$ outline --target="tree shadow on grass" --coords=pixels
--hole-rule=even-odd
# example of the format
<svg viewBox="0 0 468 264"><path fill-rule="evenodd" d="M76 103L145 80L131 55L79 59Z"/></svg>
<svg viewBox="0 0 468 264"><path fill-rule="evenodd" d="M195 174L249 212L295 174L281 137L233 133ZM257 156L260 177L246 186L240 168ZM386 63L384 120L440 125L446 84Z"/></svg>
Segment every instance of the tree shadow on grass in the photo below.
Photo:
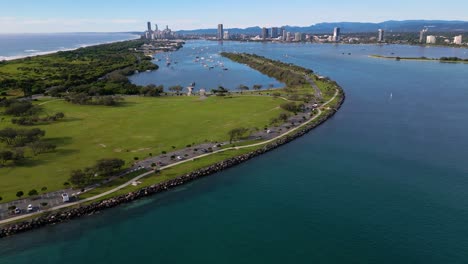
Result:
<svg viewBox="0 0 468 264"><path fill-rule="evenodd" d="M122 102L121 102L118 104L114 106L111 106L117 108L132 107L138 104L139 103L133 102L124 101Z"/></svg>
<svg viewBox="0 0 468 264"><path fill-rule="evenodd" d="M57 137L53 138L47 138L43 140L47 142L55 145L60 148L61 147L65 145L68 145L72 143L73 142L73 138L71 137Z"/></svg>
<svg viewBox="0 0 468 264"><path fill-rule="evenodd" d="M59 123L63 123L74 122L83 120L82 118L72 117L67 117L63 119L58 122Z"/></svg>
<svg viewBox="0 0 468 264"><path fill-rule="evenodd" d="M21 167L25 167L30 168L38 166L47 164L49 159L45 159L41 158L41 155L51 154L55 154L61 157L73 155L80 152L78 151L80 150L70 149L60 149L53 152L46 153L40 154L34 157L28 157L21 161L16 165L12 165L6 166L4 166L10 168Z"/></svg>

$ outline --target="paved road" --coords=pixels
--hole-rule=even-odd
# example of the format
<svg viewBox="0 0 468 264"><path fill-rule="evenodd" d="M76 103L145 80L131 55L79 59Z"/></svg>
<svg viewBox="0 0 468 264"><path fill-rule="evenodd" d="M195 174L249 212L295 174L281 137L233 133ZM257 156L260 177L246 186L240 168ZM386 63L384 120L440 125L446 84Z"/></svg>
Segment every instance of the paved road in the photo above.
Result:
<svg viewBox="0 0 468 264"><path fill-rule="evenodd" d="M0 221L0 225L2 225L15 221L39 215L45 212L50 212L74 206L101 198L116 192L124 188L141 179L154 173L154 171L152 170L136 177L119 186L101 194L71 203L67 203L55 206L48 209L20 215L6 219ZM276 141L282 137L287 135L294 131L298 130L307 125L315 120L320 116L322 112L320 108L317 108L318 112L314 117L287 131L277 136L262 142L237 147L233 147L222 149L216 150L212 152L206 153L199 155L180 161L178 161L168 165L160 167L159 170L163 170L171 168L181 164L194 161L195 157L197 159L215 154L232 150L236 150L254 147L264 145ZM335 95L328 101L321 105L321 108L325 107L335 99L338 94L339 90L336 90Z"/></svg>

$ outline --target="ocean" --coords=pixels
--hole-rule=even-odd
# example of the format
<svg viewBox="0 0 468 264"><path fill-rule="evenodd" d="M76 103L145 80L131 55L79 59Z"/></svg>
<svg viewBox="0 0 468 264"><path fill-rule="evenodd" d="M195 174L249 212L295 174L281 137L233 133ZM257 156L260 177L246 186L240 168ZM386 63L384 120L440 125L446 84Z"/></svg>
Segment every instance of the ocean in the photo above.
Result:
<svg viewBox="0 0 468 264"><path fill-rule="evenodd" d="M54 52L76 49L82 47L100 44L139 38L138 35L127 33L51 33L49 34L0 34L0 60L11 60L31 56L42 55Z"/></svg>

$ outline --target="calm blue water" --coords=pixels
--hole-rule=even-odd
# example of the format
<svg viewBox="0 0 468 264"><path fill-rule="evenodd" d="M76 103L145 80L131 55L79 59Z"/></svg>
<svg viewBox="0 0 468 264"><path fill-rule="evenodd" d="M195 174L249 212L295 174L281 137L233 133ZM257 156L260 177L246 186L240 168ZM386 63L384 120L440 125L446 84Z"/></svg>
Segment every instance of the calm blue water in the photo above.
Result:
<svg viewBox="0 0 468 264"><path fill-rule="evenodd" d="M163 85L167 88L176 85L188 86L195 82L195 91L201 89L210 90L222 86L233 91L241 85L247 85L251 90L253 86L257 84L261 85L265 88L273 88L284 87L284 85L276 80L251 69L246 65L235 63L228 59L220 56L219 53L223 51L231 51L236 49L237 45L232 43L221 44L217 42L187 42L183 49L176 52L159 54L155 56L154 62L161 67L157 71L140 73L133 76L129 79L134 83L140 85L146 85L150 84ZM166 65L169 60L171 65Z"/></svg>
<svg viewBox="0 0 468 264"><path fill-rule="evenodd" d="M126 33L51 33L49 34L0 34L0 60L8 60L28 56L39 55L61 50L68 50L93 45L132 39L139 38L139 36Z"/></svg>
<svg viewBox="0 0 468 264"><path fill-rule="evenodd" d="M425 62L401 62L368 58L368 54L397 52L410 55L461 56L466 50L396 46L359 46L255 44L224 43L223 49L252 52L309 67L338 81L347 93L346 103L335 117L303 138L249 162L161 195L110 210L94 216L0 240L0 263L31 263L35 260L50 263L128 263L132 262L161 263L468 263L468 139L468 65ZM199 41L200 46L209 45Z"/></svg>

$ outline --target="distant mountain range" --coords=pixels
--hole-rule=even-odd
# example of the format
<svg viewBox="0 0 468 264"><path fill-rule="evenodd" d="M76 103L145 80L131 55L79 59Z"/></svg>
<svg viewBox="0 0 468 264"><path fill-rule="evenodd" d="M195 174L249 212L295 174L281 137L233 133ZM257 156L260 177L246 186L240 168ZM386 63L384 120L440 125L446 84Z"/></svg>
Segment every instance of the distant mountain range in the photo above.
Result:
<svg viewBox="0 0 468 264"><path fill-rule="evenodd" d="M387 31L400 32L417 32L427 27L431 32L468 32L468 21L454 21L432 20L406 20L404 21L387 21L379 23L342 22L322 23L304 27L292 26L284 26L287 31L291 32L314 33L319 34L332 33L335 27L340 27L342 33L355 33L374 32L379 29L383 29ZM230 34L261 34L261 26L249 27L244 29L238 28L229 28L229 25L224 25L226 30L228 30ZM180 34L217 34L217 28L213 28L211 29L183 30L177 32Z"/></svg>

